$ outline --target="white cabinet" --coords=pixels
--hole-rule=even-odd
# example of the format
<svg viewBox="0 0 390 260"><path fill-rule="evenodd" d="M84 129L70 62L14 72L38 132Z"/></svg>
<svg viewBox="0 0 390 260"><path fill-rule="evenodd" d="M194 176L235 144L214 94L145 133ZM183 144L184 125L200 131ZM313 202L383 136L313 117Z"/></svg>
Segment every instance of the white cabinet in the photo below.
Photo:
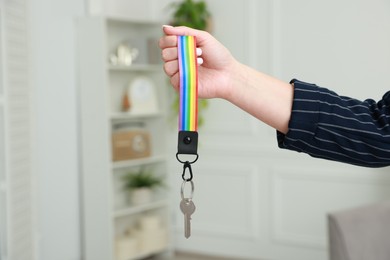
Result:
<svg viewBox="0 0 390 260"><path fill-rule="evenodd" d="M82 185L82 209L83 253L86 260L116 260L141 259L152 255L169 256L172 252L170 217L169 188L164 188L153 192L152 199L146 203L134 205L128 199L128 192L124 189L123 176L130 173L135 173L145 168L153 174L168 180L165 137L166 121L166 102L167 82L160 63L158 40L161 34L161 25L153 22L142 22L100 17L81 18L77 21L80 92L80 130Z"/></svg>

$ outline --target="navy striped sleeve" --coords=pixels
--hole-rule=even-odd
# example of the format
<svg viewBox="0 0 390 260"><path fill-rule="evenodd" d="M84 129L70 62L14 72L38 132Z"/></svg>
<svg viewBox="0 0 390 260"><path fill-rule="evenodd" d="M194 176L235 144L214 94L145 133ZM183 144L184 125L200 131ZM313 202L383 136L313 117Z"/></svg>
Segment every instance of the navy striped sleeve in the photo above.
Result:
<svg viewBox="0 0 390 260"><path fill-rule="evenodd" d="M371 99L361 101L351 98L339 95L325 88L303 82L297 80L293 80L294 88L294 97L292 111L287 134L277 133L278 146L282 148L306 153L313 157L327 159L367 167L383 167L390 166L390 91L385 94L382 99L377 102Z"/></svg>

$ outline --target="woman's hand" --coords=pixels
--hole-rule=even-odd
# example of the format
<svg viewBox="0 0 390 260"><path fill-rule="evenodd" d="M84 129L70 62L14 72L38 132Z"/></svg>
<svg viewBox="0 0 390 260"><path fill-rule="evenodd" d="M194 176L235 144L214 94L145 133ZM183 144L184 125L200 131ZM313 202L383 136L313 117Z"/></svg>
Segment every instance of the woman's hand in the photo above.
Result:
<svg viewBox="0 0 390 260"><path fill-rule="evenodd" d="M162 50L162 58L165 63L164 68L165 73L169 76L172 85L177 91L179 88L179 71L177 49L177 35L190 35L196 37L198 51L197 51L201 58L198 58L198 96L201 98L226 98L231 88L231 82L230 78L233 72L236 61L226 47L225 47L211 35L207 32L185 27L179 27L163 26L163 30L165 34L160 40L159 45Z"/></svg>

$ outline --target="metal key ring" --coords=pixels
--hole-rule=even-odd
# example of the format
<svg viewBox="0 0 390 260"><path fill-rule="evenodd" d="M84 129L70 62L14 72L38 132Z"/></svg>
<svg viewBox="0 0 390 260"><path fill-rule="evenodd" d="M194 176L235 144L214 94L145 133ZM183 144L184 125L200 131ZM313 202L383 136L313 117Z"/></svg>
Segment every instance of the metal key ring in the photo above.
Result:
<svg viewBox="0 0 390 260"><path fill-rule="evenodd" d="M184 180L181 186L181 196L182 200L187 199L192 200L194 192L194 182L192 181L193 180L189 181ZM185 198L184 196L185 184L188 182L191 184L191 193L189 198Z"/></svg>

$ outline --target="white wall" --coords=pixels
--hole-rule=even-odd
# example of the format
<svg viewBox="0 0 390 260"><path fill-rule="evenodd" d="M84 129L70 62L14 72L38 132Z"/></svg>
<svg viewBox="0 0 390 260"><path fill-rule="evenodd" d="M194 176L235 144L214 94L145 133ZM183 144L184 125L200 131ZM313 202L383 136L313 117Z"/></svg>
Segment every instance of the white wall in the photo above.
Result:
<svg viewBox="0 0 390 260"><path fill-rule="evenodd" d="M274 4L274 22L273 27L274 33L273 52L274 70L276 74L286 80L295 77L327 87L346 95L362 99L369 97L379 99L389 88L388 78L390 63L390 2L385 0L365 1L356 1L352 0L340 1L313 2L304 0L290 1L276 0Z"/></svg>
<svg viewBox="0 0 390 260"><path fill-rule="evenodd" d="M270 72L286 80L296 76L302 79L324 84L346 94L364 97L371 95L377 99L389 85L387 79L389 64L389 39L388 31L389 3L385 0L378 0L366 3L353 1L333 1L315 4L311 1L265 1L250 0L228 3L223 0L209 0L210 9L214 16L215 34L240 60L266 72ZM32 80L35 121L35 141L34 170L38 177L39 241L38 260L72 260L81 258L79 223L79 199L77 119L77 74L75 66L75 56L73 18L84 13L100 13L106 10L114 12L116 5L140 4L134 0L87 0L86 8L81 0L30 0L31 22ZM294 166L295 175L310 179L312 175L300 172L300 167L302 155L287 155L277 149L273 131L253 122L223 102L215 101L210 111L209 122L208 128L210 145L215 139L212 133L231 124L230 118L219 118L219 111L225 111L226 106L233 113L237 122L244 123L242 128L232 129L244 133L251 132L245 140L250 146L239 145L241 140L235 140L235 146L244 151L249 161L241 160L241 165L246 165L244 178L255 181L259 186L251 186L250 203L245 205L249 213L254 212L258 220L250 216L250 226L236 226L240 232L250 228L252 233L250 242L224 234L222 228L217 226L209 240L192 238L190 243L179 242L181 249L202 250L212 253L229 253L250 256L264 254L275 259L281 259L287 255L324 257L323 247L318 251L318 243L307 247L306 240L293 240L303 231L317 238L317 230L306 230L288 226L294 233L290 237L282 230L272 233L273 214L277 215L287 208L278 208L286 205L268 205L273 196L269 181L276 180L275 185L283 184L289 176L280 171L280 157ZM205 225L195 219L209 221L207 197L200 187L224 188L219 177L205 172L197 178L197 199L205 198L205 203L200 203L198 213L194 217L194 234ZM167 19L165 8L169 1L148 0L141 3L146 9L132 14L154 19ZM336 170L334 164L318 164L311 159L310 164L313 169L325 165ZM316 49L316 43L332 47L325 53L322 48ZM206 161L208 151L211 159L213 152L209 149L200 160ZM232 150L228 158L237 159L238 153ZM283 218L279 225L295 223ZM243 219L247 217L236 212L236 219ZM235 132L223 132L222 136L228 136ZM231 171L230 177L242 177ZM218 174L218 164L211 168ZM209 183L210 175L217 183ZM301 45L299 40L306 37L305 42ZM295 213L294 208L288 208L290 213ZM235 218L230 215L226 223ZM272 244L275 238L281 243ZM253 167L245 163L257 163ZM331 59L331 54L335 54L335 60ZM303 209L306 204L298 204ZM121 16L125 10L120 8ZM280 197L276 194L276 203ZM216 221L219 216L213 215Z"/></svg>
<svg viewBox="0 0 390 260"><path fill-rule="evenodd" d="M84 15L85 8L83 1L75 0L31 0L29 4L30 14L30 27L31 69L33 100L34 160L34 172L37 177L37 217L38 221L37 236L37 260L73 260L80 259L79 206L78 154L77 97L77 75L75 65L74 17Z"/></svg>
<svg viewBox="0 0 390 260"><path fill-rule="evenodd" d="M277 149L275 131L221 100L211 100L204 127L200 129L200 159L193 168L196 188L194 202L198 207L192 218L192 236L190 242L182 237L183 223L181 212L176 211L176 246L182 250L221 255L244 259L313 260L327 259L327 241L326 214L333 211L390 198L388 169L370 169L310 158L308 155ZM323 2L304 0L295 1L281 0L244 0L227 4L222 0L208 0L213 15L214 35L227 46L240 61L287 81L294 77L328 87L342 94L362 98L372 97L378 100L389 88L388 72L390 67L390 6L388 1L378 0L368 2L340 1L335 0ZM179 182L180 167L173 159L171 165L173 178ZM175 140L173 132L170 140ZM172 147L171 155L176 148Z"/></svg>

